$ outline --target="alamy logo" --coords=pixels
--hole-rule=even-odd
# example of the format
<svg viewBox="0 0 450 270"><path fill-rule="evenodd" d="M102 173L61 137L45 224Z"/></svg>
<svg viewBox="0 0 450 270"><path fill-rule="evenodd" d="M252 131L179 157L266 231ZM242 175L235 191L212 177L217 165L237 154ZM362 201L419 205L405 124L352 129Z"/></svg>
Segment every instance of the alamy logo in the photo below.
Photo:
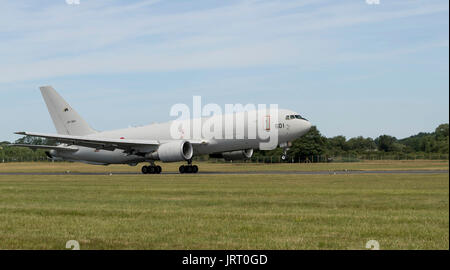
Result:
<svg viewBox="0 0 450 270"><path fill-rule="evenodd" d="M208 140L214 139L218 140L223 139L239 139L256 140L260 141L259 145L261 150L271 150L277 147L278 143L278 104L272 104L268 105L264 104L248 104L244 105L240 104L225 104L225 114L218 104L209 103L202 107L200 96L194 96L192 111L187 104L177 104L173 105L170 111L170 116L179 117L171 123L170 134L173 139L177 140L181 139Z"/></svg>
<svg viewBox="0 0 450 270"><path fill-rule="evenodd" d="M74 240L70 240L66 242L66 249L76 250L80 250L80 245L78 241Z"/></svg>
<svg viewBox="0 0 450 270"><path fill-rule="evenodd" d="M380 0L366 0L366 4L371 5L379 5L380 4Z"/></svg>
<svg viewBox="0 0 450 270"><path fill-rule="evenodd" d="M80 4L80 0L65 0L66 4L71 5L79 5Z"/></svg>
<svg viewBox="0 0 450 270"><path fill-rule="evenodd" d="M374 250L378 250L380 249L380 245L378 241L374 240L369 240L366 244L366 246L365 244L366 249Z"/></svg>

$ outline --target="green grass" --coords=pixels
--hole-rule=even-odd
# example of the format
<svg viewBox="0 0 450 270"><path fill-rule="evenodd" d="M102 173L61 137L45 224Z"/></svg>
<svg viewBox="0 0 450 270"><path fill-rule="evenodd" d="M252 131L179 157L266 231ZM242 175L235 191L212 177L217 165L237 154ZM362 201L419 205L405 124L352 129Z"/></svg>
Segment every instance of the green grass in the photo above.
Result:
<svg viewBox="0 0 450 270"><path fill-rule="evenodd" d="M399 161L369 161L346 163L296 163L292 164L286 163L281 164L247 163L222 163L196 162L202 172L227 172L231 171L235 172L254 171L312 171L335 170L449 170L449 160L401 160ZM63 172L67 171L74 172L102 172L106 173L113 172L140 172L141 166L131 167L127 165L111 165L107 166L91 165L80 163L58 162L53 163L49 162L25 162L21 163L0 163L0 172ZM163 172L177 172L180 165L185 163L159 163L163 167Z"/></svg>
<svg viewBox="0 0 450 270"><path fill-rule="evenodd" d="M164 175L60 176L0 176L0 249L64 249L66 241L73 239L79 241L82 249L364 249L367 241L373 239L379 241L381 249L449 249L449 174L426 174L374 175Z"/></svg>

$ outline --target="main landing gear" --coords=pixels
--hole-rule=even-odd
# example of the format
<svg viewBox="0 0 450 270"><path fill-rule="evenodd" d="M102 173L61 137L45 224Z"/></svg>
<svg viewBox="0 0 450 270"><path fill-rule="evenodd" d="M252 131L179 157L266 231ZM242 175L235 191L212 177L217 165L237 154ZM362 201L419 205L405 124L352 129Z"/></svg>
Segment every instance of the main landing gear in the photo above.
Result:
<svg viewBox="0 0 450 270"><path fill-rule="evenodd" d="M160 174L162 170L161 166L156 166L153 164L152 164L148 166L143 166L141 170L143 174Z"/></svg>
<svg viewBox="0 0 450 270"><path fill-rule="evenodd" d="M179 171L181 174L186 173L197 173L198 171L198 166L196 165L192 165L192 160L188 160L188 165L182 165L179 167Z"/></svg>

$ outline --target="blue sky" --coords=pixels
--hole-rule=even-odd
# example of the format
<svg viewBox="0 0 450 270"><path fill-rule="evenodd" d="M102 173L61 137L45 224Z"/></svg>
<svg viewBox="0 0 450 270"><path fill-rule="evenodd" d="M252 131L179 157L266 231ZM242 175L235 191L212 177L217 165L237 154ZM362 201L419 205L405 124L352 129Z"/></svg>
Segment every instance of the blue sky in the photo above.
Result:
<svg viewBox="0 0 450 270"><path fill-rule="evenodd" d="M401 138L423 131L430 132L439 124L449 121L449 1L380 0L379 5L368 5L365 0L339 1L275 1L252 0L202 1L170 0L128 1L80 0L80 5L68 5L65 0L39 1L0 1L2 12L0 19L0 140L16 140L15 131L56 132L38 89L42 85L51 85L97 130L107 130L170 120L170 107L176 103L192 104L192 95L201 95L203 103L217 103L223 107L225 103L277 103L280 107L295 110L309 119L327 136L343 135L347 137L388 134Z"/></svg>

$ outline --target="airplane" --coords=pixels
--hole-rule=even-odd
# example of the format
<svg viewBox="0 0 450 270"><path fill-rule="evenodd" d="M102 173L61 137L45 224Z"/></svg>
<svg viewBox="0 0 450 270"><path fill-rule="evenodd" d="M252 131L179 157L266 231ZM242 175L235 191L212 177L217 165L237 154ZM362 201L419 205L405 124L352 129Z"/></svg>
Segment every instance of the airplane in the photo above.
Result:
<svg viewBox="0 0 450 270"><path fill-rule="evenodd" d="M254 149L260 149L261 139L239 139L235 136L231 139L205 139L200 137L189 139L178 138L174 139L170 132L173 121L110 131L96 131L50 86L41 86L40 90L58 134L52 134L32 132L15 132L15 134L51 139L59 143L55 146L22 144L12 144L12 146L27 147L34 149L44 149L47 156L50 160L60 160L98 165L125 164L132 166L148 161L150 165L141 167L142 174L160 174L162 170L161 166L155 164L156 161L167 162L187 162L187 166L183 165L179 166L179 173L198 173L198 166L192 164L193 156L209 154L212 158L223 158L227 160L239 160L251 158ZM287 159L287 151L293 140L307 133L311 127L311 122L292 110L279 109L276 121L264 119L259 119L255 121L267 121L268 129L277 128L279 144L275 145L284 148L282 159ZM202 123L211 118L201 118ZM248 121L244 129L248 129ZM233 130L234 134L240 131Z"/></svg>

